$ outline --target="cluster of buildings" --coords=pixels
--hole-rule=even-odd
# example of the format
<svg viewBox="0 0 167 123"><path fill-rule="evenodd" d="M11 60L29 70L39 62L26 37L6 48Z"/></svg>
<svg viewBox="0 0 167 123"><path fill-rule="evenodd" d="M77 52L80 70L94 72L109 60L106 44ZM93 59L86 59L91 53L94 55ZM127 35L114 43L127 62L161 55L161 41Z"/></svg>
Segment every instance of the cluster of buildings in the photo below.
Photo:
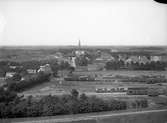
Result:
<svg viewBox="0 0 167 123"><path fill-rule="evenodd" d="M145 64L153 61L154 62L159 62L157 61L163 62L167 62L167 56L153 55L148 56L142 55L127 55L126 53L124 54L119 54L119 51L118 54L114 56L110 55L112 54L107 53L103 53L102 52L101 57L95 59L95 62L100 62L115 61L122 61L126 64L133 62L133 63L137 63L137 62L141 64L141 63Z"/></svg>
<svg viewBox="0 0 167 123"><path fill-rule="evenodd" d="M119 53L119 51L117 50L112 50L109 52L104 51L99 49L98 50L94 50L95 54L98 54L97 57L94 57L93 62L89 63L85 65L78 65L77 63L77 59L81 59L82 61L82 58L86 59L88 62L90 59L87 54L88 52L82 49L81 47L81 43L79 40L78 47L75 51L72 51L71 55L64 54L60 52L58 52L53 56L54 58L58 63L58 64L62 62L68 62L69 65L75 69L75 71L96 71L105 70L106 61L107 62L117 62L121 61L123 62L125 66L132 63L146 64L152 62L167 62L167 56L165 55L143 55L138 53L137 55L130 55L125 52L126 53ZM25 71L29 74L35 74L41 72L48 73L52 73L52 70L49 64L44 64L46 65L41 66L37 69L28 69ZM7 72L6 74L6 78L8 78L12 77L15 73L16 72ZM11 69L16 69L17 66L10 66Z"/></svg>
<svg viewBox="0 0 167 123"><path fill-rule="evenodd" d="M46 74L52 74L52 70L50 65L49 64L45 64L45 65L39 67L39 69L27 69L26 71L27 75L31 75L36 74L42 72ZM7 79L11 78L16 74L18 73L16 72L12 72L8 71L10 72L6 72L5 79ZM24 74L21 79L22 80L24 80ZM14 67L11 68L15 69L18 68L16 67L18 66Z"/></svg>
<svg viewBox="0 0 167 123"><path fill-rule="evenodd" d="M125 67L130 64L134 63L143 64L148 64L152 62L157 63L155 62L160 62L167 63L167 55L163 54L152 54L147 53L147 55L142 54L138 53L131 55L133 54L128 54L127 52L123 53L124 52L120 52L117 50L112 50L109 52L102 51L100 50L96 50L95 52L100 55L93 60L93 63L89 64L86 66L77 66L76 63L76 57L79 57L84 55L86 53L82 50L81 49L81 44L79 40L79 44L78 49L77 51L76 49L75 56L71 57L70 58L68 62L74 67L76 71L95 71L102 70L106 69L104 67L107 61L108 62L117 62L122 61L125 66ZM89 61L89 58L88 59Z"/></svg>

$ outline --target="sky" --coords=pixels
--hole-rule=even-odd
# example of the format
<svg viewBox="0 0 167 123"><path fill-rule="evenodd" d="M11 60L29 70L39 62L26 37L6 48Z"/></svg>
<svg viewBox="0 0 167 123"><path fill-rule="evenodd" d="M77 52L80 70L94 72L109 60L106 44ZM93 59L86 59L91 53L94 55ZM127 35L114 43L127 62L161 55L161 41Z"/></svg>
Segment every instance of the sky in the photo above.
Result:
<svg viewBox="0 0 167 123"><path fill-rule="evenodd" d="M77 45L80 39L82 45L156 45L167 45L167 4L161 4L157 3L152 0L0 0L0 46L13 45Z"/></svg>

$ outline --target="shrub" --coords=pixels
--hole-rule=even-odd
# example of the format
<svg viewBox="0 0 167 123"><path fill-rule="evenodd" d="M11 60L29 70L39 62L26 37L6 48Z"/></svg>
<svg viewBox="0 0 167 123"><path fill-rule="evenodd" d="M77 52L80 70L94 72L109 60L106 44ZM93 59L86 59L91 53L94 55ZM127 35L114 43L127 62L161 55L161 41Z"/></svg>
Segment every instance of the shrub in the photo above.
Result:
<svg viewBox="0 0 167 123"><path fill-rule="evenodd" d="M138 99L136 100L131 103L133 109L134 108L144 108L148 107L148 101L145 99Z"/></svg>

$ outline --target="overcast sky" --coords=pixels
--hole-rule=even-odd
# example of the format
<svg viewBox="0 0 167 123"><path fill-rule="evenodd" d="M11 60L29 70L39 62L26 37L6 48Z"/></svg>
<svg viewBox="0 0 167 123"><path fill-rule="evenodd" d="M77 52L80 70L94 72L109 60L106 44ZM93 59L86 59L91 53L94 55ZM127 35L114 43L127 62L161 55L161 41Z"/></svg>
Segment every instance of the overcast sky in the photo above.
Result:
<svg viewBox="0 0 167 123"><path fill-rule="evenodd" d="M0 45L77 45L80 38L82 45L167 45L167 5L157 3L152 0L0 0Z"/></svg>

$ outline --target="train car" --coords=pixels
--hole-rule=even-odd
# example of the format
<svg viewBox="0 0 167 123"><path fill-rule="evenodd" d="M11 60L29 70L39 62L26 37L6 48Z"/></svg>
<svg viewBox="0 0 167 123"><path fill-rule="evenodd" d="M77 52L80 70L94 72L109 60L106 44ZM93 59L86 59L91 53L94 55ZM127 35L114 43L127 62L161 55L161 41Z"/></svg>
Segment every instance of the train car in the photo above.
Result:
<svg viewBox="0 0 167 123"><path fill-rule="evenodd" d="M78 75L72 74L74 75L69 75L65 77L64 78L65 81L93 81L96 79L92 76L86 75Z"/></svg>
<svg viewBox="0 0 167 123"><path fill-rule="evenodd" d="M79 80L82 81L94 81L95 79L96 78L89 76L85 75L83 76L79 76Z"/></svg>
<svg viewBox="0 0 167 123"><path fill-rule="evenodd" d="M154 88L149 88L148 91L148 96L150 96L155 97L160 95L158 94L160 94L158 90Z"/></svg>
<svg viewBox="0 0 167 123"><path fill-rule="evenodd" d="M126 92L128 90L126 88L120 87L117 87L113 88L96 88L96 92L99 93L109 93L122 92Z"/></svg>
<svg viewBox="0 0 167 123"><path fill-rule="evenodd" d="M148 91L148 88L146 87L131 87L127 89L127 95L147 95Z"/></svg>
<svg viewBox="0 0 167 123"><path fill-rule="evenodd" d="M108 92L107 88L96 88L96 93L107 93Z"/></svg>

